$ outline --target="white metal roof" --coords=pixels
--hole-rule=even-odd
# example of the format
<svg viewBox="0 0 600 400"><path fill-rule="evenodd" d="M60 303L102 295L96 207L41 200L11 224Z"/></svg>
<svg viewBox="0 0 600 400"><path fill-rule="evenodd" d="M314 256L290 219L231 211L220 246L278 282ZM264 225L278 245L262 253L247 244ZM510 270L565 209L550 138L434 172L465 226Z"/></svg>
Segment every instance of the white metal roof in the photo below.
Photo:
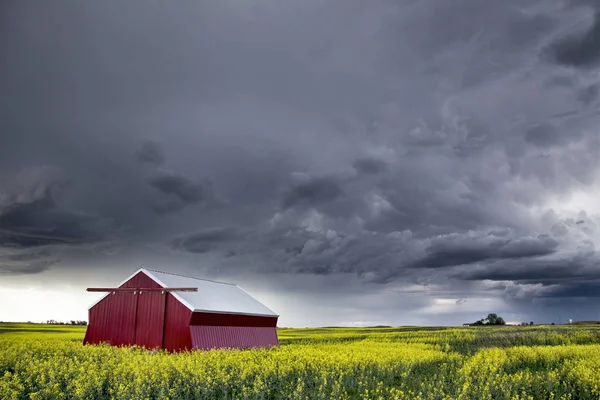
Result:
<svg viewBox="0 0 600 400"><path fill-rule="evenodd" d="M237 285L190 277L176 274L141 268L120 284L120 286L129 280L140 272L142 272L163 287L198 287L198 292L171 292L175 297L192 311L216 313L227 313L266 316L274 317L278 315L249 294Z"/></svg>

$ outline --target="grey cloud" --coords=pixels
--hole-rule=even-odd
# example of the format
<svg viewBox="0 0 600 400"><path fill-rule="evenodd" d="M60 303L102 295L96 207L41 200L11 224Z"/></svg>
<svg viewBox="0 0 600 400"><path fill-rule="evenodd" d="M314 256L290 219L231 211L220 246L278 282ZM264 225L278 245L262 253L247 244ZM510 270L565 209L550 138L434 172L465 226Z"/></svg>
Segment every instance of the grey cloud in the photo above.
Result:
<svg viewBox="0 0 600 400"><path fill-rule="evenodd" d="M49 269L53 266L60 262L60 260L41 260L37 258L31 262L27 263L20 263L17 265L3 261L2 269L0 267L0 276L5 275L21 275L38 274L45 271Z"/></svg>
<svg viewBox="0 0 600 400"><path fill-rule="evenodd" d="M153 206L156 212L163 214L179 211L189 205L208 200L210 195L207 189L202 185L184 176L169 172L165 172L148 178L147 184L167 197L167 200Z"/></svg>
<svg viewBox="0 0 600 400"><path fill-rule="evenodd" d="M550 297L598 276L594 272L598 233L594 198L600 157L598 127L595 35L599 24L583 5L593 5L587 0L567 8L562 0L451 1L304 1L296 3L258 1L250 6L231 1L181 4L175 7L133 1L126 4L88 3L29 5L23 1L10 4L7 23L0 26L3 98L0 102L0 175L15 176L28 165L54 165L59 170L34 168L8 183L0 180L0 249L12 251L0 263L13 274L53 267L90 271L100 257L111 257L109 272L138 265L141 259L175 269L193 265L234 276L243 272L276 282L287 274L293 282L352 278L378 293L398 285L415 286L432 298L467 299L460 309L470 308L476 295L497 300ZM575 207L588 208L588 217L577 216ZM504 285L486 292L487 280ZM298 293L306 293L309 284L298 283ZM544 214L552 201L555 216ZM75 262L64 255L78 252Z"/></svg>
<svg viewBox="0 0 600 400"><path fill-rule="evenodd" d="M83 245L101 241L117 229L112 221L90 214L66 209L58 204L55 198L66 188L66 181L59 170L47 167L31 167L18 172L12 182L5 182L0 200L0 249L9 249L4 252L0 251L0 273L35 273L43 271L58 263L55 253L66 246Z"/></svg>
<svg viewBox="0 0 600 400"><path fill-rule="evenodd" d="M492 263L485 265L481 265L466 271L456 272L461 279L473 280L514 281L524 283L534 283L551 284L558 283L567 279L580 278L589 274L590 271L585 271L584 268L589 265L590 260L579 257L568 258L567 256L553 259L544 259L544 258L529 260L526 262L512 262Z"/></svg>
<svg viewBox="0 0 600 400"><path fill-rule="evenodd" d="M56 204L55 198L65 187L66 181L58 170L45 167L26 168L17 174L13 183L5 183L4 191L0 201L0 237L3 244L12 247L33 247L51 244L64 244L88 242L99 240L110 226L110 221L103 220L93 215L66 209Z"/></svg>
<svg viewBox="0 0 600 400"><path fill-rule="evenodd" d="M304 227L291 228L282 226L283 230L274 228L257 235L239 235L227 229L210 230L174 240L173 246L181 250L200 253L213 249L235 248L236 255L259 260L256 265L273 265L271 272L281 272L325 275L347 273L362 277L365 281L384 284L401 279L416 282L433 273L418 272L426 269L446 267L450 270L435 273L440 275L433 281L443 281L446 277L465 281L500 280L513 280L528 283L550 284L554 273L564 278L581 276L582 270L576 267L583 259L563 255L547 262L544 257L552 257L558 250L558 242L547 235L520 237L509 231L501 232L479 232L460 235L455 234L442 237L422 239L415 237L409 232L345 234L331 230L316 230ZM462 265L463 269L453 269Z"/></svg>
<svg viewBox="0 0 600 400"><path fill-rule="evenodd" d="M595 10L594 19L592 25L587 32L579 35L575 35L565 38L560 39L553 45L552 50L557 63L569 66L582 67L589 67L595 65L600 59L600 10Z"/></svg>
<svg viewBox="0 0 600 400"><path fill-rule="evenodd" d="M139 162L151 164L155 166L160 166L164 164L165 158L164 152L161 146L158 142L148 140L143 143L141 147L136 153L136 157Z"/></svg>
<svg viewBox="0 0 600 400"><path fill-rule="evenodd" d="M562 299L567 298L596 298L600 297L600 277L597 279L579 283L568 283L560 285L548 293L545 297L549 297Z"/></svg>
<svg viewBox="0 0 600 400"><path fill-rule="evenodd" d="M105 232L102 232L102 221L94 216L57 209L50 198L43 200L39 200L30 204L13 206L5 210L0 216L0 236L3 243L10 246L24 247L39 246L49 244L58 244L81 243L99 240Z"/></svg>
<svg viewBox="0 0 600 400"><path fill-rule="evenodd" d="M339 183L333 178L319 177L317 178L308 178L308 181L296 184L288 190L283 199L283 208L289 208L295 206L310 206L322 204L334 200L344 194Z"/></svg>
<svg viewBox="0 0 600 400"><path fill-rule="evenodd" d="M555 253L559 242L548 236L512 238L498 237L492 234L480 236L452 234L433 239L430 245L425 249L426 255L411 266L418 268L437 268L476 263L492 259L509 259L535 257Z"/></svg>
<svg viewBox="0 0 600 400"><path fill-rule="evenodd" d="M52 196L65 187L67 180L63 173L57 168L50 167L46 165L40 166L30 166L19 171L13 176L6 176L0 181L2 190L0 192L0 212L7 208L34 203L40 201L48 201Z"/></svg>
<svg viewBox="0 0 600 400"><path fill-rule="evenodd" d="M372 158L361 158L357 160L353 163L353 167L359 172L365 174L377 174L386 171L386 164L384 161L370 157Z"/></svg>
<svg viewBox="0 0 600 400"><path fill-rule="evenodd" d="M221 227L216 228L210 228L174 239L171 243L173 249L185 251L192 253L206 253L219 248L221 244L231 242L239 237L239 233L234 228Z"/></svg>
<svg viewBox="0 0 600 400"><path fill-rule="evenodd" d="M598 98L600 90L600 84L593 84L579 90L577 95L578 99L584 103L584 104L589 105L596 101Z"/></svg>
<svg viewBox="0 0 600 400"><path fill-rule="evenodd" d="M0 275L10 275L33 274L39 273L49 269L60 262L60 258L55 254L51 247L41 247L26 249L8 247L0 249Z"/></svg>
<svg viewBox="0 0 600 400"><path fill-rule="evenodd" d="M545 148L555 145L560 143L561 136L556 127L550 124L547 123L543 124L538 124L528 129L525 136L526 141L540 147Z"/></svg>

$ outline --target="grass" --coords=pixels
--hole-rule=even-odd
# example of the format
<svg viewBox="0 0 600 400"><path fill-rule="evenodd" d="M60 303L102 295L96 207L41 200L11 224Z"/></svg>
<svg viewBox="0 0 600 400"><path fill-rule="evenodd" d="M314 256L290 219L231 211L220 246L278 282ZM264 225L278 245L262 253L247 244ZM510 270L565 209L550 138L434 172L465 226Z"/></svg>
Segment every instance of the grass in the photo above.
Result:
<svg viewBox="0 0 600 400"><path fill-rule="evenodd" d="M0 324L0 399L102 399L107 398L136 399L140 398L203 399L225 398L232 399L493 399L599 399L600 393L600 326L467 327L463 328L428 327L285 329L279 331L281 347L274 349L197 351L175 354L140 349L81 345L86 327L61 325Z"/></svg>

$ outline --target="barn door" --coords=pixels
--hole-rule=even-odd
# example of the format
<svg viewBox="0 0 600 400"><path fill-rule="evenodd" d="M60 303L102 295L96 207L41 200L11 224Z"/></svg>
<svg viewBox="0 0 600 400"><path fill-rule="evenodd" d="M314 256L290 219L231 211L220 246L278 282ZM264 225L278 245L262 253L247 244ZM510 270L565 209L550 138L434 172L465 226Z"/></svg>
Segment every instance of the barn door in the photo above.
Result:
<svg viewBox="0 0 600 400"><path fill-rule="evenodd" d="M143 292L137 292L137 306L135 330L135 344L141 346L148 348L162 347L165 313L165 309L167 293L160 291L153 291Z"/></svg>
<svg viewBox="0 0 600 400"><path fill-rule="evenodd" d="M116 346L131 345L135 330L135 297L134 293L128 292L117 292L111 294L100 302L96 314L93 319L98 330L96 334L98 341L106 341Z"/></svg>

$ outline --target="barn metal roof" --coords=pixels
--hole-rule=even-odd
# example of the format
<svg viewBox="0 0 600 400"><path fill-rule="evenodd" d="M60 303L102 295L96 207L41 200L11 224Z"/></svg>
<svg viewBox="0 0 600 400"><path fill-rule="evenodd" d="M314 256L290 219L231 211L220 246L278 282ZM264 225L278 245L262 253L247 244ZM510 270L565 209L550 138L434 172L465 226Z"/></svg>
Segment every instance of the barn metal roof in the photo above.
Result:
<svg viewBox="0 0 600 400"><path fill-rule="evenodd" d="M120 284L123 284L140 272L142 272L163 287L198 287L198 292L172 292L173 296L191 310L197 312L224 313L253 315L275 317L278 315L241 288L234 284L226 283L203 279L195 278L177 274L141 268Z"/></svg>
<svg viewBox="0 0 600 400"><path fill-rule="evenodd" d="M148 276L164 287L180 287L189 286L198 287L198 292L181 292L173 293L180 301L194 311L229 313L274 316L278 315L268 308L237 285L209 280L201 279L170 273L145 269L140 269Z"/></svg>

